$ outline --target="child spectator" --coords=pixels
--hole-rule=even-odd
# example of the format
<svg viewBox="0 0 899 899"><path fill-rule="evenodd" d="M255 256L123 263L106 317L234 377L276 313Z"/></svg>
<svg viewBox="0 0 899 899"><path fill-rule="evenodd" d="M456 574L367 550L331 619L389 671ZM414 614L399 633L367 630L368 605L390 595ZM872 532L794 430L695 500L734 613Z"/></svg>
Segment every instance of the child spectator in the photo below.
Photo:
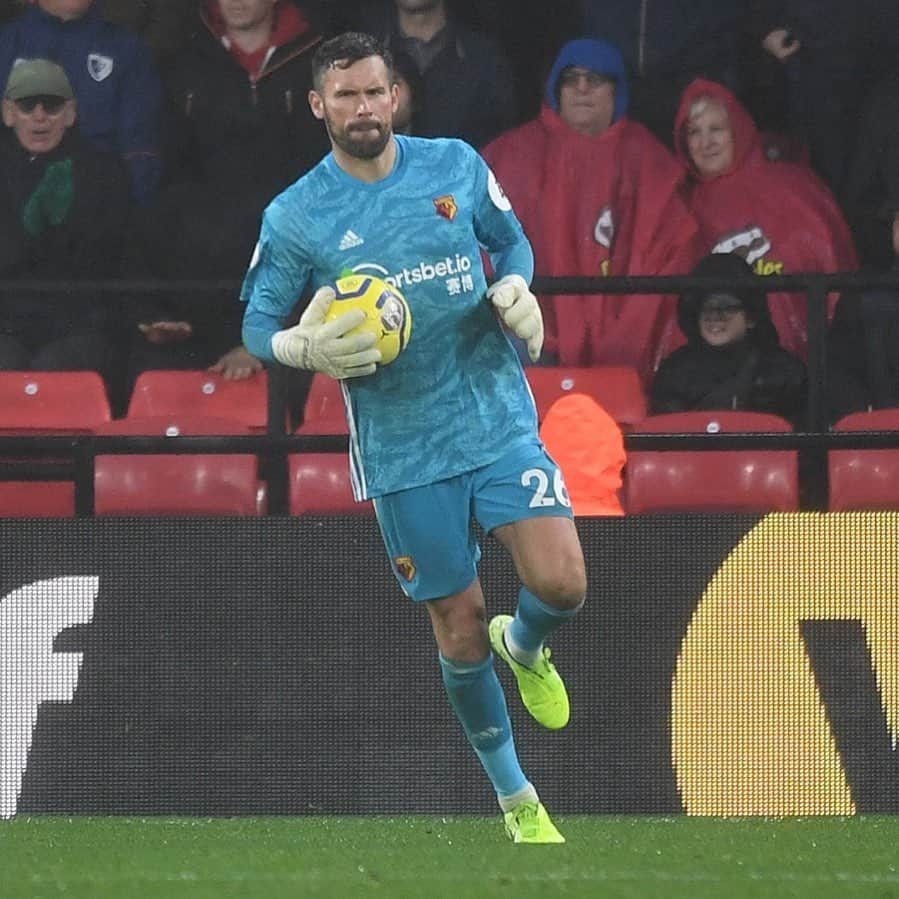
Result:
<svg viewBox="0 0 899 899"><path fill-rule="evenodd" d="M805 406L806 380L805 366L798 358L781 347L771 319L765 294L757 284L751 267L740 257L732 254L712 254L700 261L693 271L693 275L731 279L732 287L725 290L696 289L683 294L678 303L678 321L688 343L676 350L661 363L652 386L650 401L651 414L696 410L743 410L772 413L796 422Z"/></svg>

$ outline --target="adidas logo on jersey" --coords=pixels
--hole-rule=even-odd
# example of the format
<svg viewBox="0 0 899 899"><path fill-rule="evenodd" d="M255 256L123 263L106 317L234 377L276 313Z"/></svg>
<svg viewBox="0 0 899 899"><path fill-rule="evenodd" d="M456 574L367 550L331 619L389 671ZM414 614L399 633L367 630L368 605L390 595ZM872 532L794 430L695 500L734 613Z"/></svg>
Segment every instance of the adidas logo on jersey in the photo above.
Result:
<svg viewBox="0 0 899 899"><path fill-rule="evenodd" d="M347 230L343 236L339 244L339 250L343 251L357 247L363 244L364 240L351 230Z"/></svg>

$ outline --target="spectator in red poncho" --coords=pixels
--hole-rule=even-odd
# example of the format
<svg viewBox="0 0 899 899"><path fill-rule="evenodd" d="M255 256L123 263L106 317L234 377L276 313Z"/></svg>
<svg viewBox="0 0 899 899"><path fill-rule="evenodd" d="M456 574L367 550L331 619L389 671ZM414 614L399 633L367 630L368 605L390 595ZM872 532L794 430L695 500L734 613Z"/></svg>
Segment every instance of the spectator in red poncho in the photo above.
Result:
<svg viewBox="0 0 899 899"><path fill-rule="evenodd" d="M545 103L538 118L499 137L482 151L506 192L534 248L536 273L543 276L663 275L687 273L701 254L697 223L680 196L682 173L673 157L645 127L627 118L628 87L621 55L612 45L596 39L579 39L565 44L555 61L547 85ZM549 295L540 298L546 326L544 363L567 365L623 364L636 366L647 383L675 329L675 297L604 295L593 296Z"/></svg>
<svg viewBox="0 0 899 899"><path fill-rule="evenodd" d="M733 94L719 84L697 78L682 95L675 126L676 152L690 176L686 184L686 199L700 223L707 252L732 252L745 258L757 275L769 275L847 271L857 269L857 258L849 228L830 190L809 168L788 162L768 160L762 151L755 122ZM771 293L769 297L772 318L783 347L806 360L807 356L807 302L804 294ZM832 296L829 312L838 298Z"/></svg>

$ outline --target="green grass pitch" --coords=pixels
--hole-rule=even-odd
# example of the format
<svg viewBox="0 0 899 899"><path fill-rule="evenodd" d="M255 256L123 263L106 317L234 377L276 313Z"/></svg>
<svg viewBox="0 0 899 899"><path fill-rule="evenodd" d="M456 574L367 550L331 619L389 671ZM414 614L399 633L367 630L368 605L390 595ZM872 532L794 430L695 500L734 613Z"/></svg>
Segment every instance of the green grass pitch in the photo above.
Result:
<svg viewBox="0 0 899 899"><path fill-rule="evenodd" d="M393 899L489 899L493 897L573 897L695 899L871 897L899 897L899 817L817 818L776 820L744 819L556 816L569 842L562 846L513 846L504 838L499 820L467 817L140 818L67 818L47 816L0 821L0 894L6 899L65 897L69 899L206 899L279 899L283 897L389 897Z"/></svg>

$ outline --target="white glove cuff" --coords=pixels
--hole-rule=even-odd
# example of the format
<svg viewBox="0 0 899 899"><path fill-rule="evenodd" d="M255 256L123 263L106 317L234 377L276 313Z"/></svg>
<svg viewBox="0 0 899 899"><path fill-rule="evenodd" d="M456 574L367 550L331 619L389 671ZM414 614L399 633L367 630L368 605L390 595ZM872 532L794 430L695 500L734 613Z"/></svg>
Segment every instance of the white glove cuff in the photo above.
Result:
<svg viewBox="0 0 899 899"><path fill-rule="evenodd" d="M297 335L295 326L294 328L277 331L272 335L271 342L272 353L276 360L285 365L297 368L305 368L306 357L308 353L308 340Z"/></svg>

